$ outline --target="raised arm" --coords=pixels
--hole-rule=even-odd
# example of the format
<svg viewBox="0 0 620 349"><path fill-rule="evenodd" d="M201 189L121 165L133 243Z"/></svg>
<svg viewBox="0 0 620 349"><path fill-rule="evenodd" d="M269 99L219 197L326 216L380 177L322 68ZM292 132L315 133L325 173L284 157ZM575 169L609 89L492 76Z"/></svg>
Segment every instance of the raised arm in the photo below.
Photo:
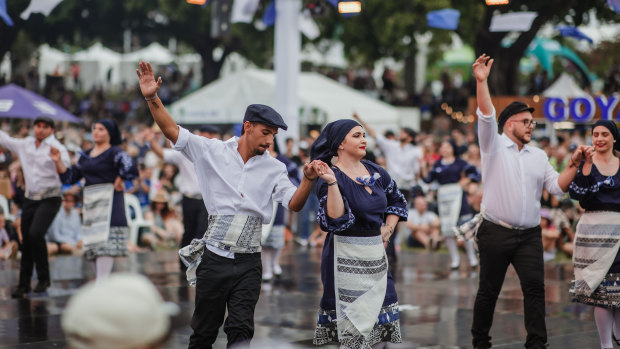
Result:
<svg viewBox="0 0 620 349"><path fill-rule="evenodd" d="M483 115L491 115L493 112L493 107L488 86L487 80L494 60L485 54L482 54L475 62L472 67L474 76L477 82L477 103L479 108Z"/></svg>
<svg viewBox="0 0 620 349"><path fill-rule="evenodd" d="M377 137L377 134L375 130L368 125L368 124L364 122L356 112L352 112L354 113L352 115L355 120L359 122L369 135L374 139L378 138Z"/></svg>
<svg viewBox="0 0 620 349"><path fill-rule="evenodd" d="M163 160L164 158L164 154L163 149L159 144L155 136L155 133L150 129L145 129L144 134L144 139L149 142L150 146L150 148L159 158Z"/></svg>
<svg viewBox="0 0 620 349"><path fill-rule="evenodd" d="M176 143L179 133L178 126L174 120L167 111L157 95L157 93L162 83L161 75L155 82L153 70L150 63L141 61L139 64L139 69L136 70L139 80L140 88L143 95L147 101L151 114L165 136L174 143Z"/></svg>

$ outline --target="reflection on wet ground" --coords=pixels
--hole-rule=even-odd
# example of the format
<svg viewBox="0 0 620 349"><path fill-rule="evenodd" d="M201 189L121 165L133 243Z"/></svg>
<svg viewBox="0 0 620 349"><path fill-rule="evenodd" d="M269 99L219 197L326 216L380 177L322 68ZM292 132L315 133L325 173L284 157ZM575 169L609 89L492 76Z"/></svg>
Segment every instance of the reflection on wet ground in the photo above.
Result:
<svg viewBox="0 0 620 349"><path fill-rule="evenodd" d="M396 286L402 308L401 317L403 344L389 348L471 348L470 326L478 279L476 271L463 264L458 271L448 271L449 258L447 254L405 251L401 253L396 273L397 281ZM320 269L320 249L287 245L281 259L284 272L280 280L264 284L255 315L255 333L252 348L311 348L317 308L321 294ZM67 346L60 325L60 317L69 297L83 284L94 277L92 266L80 257L64 256L50 258L52 285L47 294L32 296L28 299L15 300L10 297L11 287L17 283L19 261L0 261L0 348L63 348ZM597 348L599 343L591 307L571 303L568 297L568 282L572 276L572 264L551 263L546 265L547 326L551 348ZM191 330L189 323L193 309L194 292L180 276L176 251L164 251L135 254L117 260L114 271L129 271L147 275L155 284L166 300L179 304L182 314L173 321L174 332L164 348L186 348ZM522 294L515 272L510 269L497 304L492 333L494 348L522 348L526 335L523 324ZM226 348L225 334L221 331L214 348ZM334 345L323 348L338 348Z"/></svg>

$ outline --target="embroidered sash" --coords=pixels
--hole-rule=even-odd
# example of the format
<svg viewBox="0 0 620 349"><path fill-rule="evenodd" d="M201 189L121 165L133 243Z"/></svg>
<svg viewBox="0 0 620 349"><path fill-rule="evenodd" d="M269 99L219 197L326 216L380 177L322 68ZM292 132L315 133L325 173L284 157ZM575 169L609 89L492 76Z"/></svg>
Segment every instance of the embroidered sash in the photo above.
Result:
<svg viewBox="0 0 620 349"><path fill-rule="evenodd" d="M577 226L575 238L575 245L573 257L575 280L574 290L576 295L583 295L590 296L599 285L607 273L614 261L620 247L620 212L599 211L597 212L587 212L582 215Z"/></svg>
<svg viewBox="0 0 620 349"><path fill-rule="evenodd" d="M237 253L253 253L261 251L261 244L262 218L260 217L245 215L210 215L208 228L202 239L195 239L187 246L179 250L179 255L181 260L187 267L187 279L191 287L196 285L196 270L199 264L206 245L213 246L222 249Z"/></svg>
<svg viewBox="0 0 620 349"><path fill-rule="evenodd" d="M355 237L334 235L334 275L336 303L338 337L341 343L346 343L348 339L352 339L361 335L367 338L373 329L385 298L387 286L387 258L381 236L363 237Z"/></svg>
<svg viewBox="0 0 620 349"><path fill-rule="evenodd" d="M110 227L114 190L114 185L110 183L101 184L86 186L84 190L83 206L82 210L83 216L82 229L84 249L87 250L93 248L93 246L106 242L110 232Z"/></svg>

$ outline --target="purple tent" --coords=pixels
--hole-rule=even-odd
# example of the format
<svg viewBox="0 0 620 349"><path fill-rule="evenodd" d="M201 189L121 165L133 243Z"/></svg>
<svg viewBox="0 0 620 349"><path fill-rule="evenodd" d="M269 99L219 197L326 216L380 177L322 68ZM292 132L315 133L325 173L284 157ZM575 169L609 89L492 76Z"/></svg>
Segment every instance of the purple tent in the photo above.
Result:
<svg viewBox="0 0 620 349"><path fill-rule="evenodd" d="M33 92L13 84L9 84L4 86L0 87L0 117L9 118L17 118L34 119L39 116L47 116L54 120L65 121L69 121L77 123L81 123L81 120L51 101Z"/></svg>

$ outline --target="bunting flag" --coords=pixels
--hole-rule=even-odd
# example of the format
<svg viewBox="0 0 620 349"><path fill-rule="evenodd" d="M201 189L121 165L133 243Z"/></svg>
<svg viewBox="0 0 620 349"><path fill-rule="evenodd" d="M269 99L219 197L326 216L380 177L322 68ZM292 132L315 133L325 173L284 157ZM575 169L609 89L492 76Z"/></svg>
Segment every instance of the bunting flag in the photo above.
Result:
<svg viewBox="0 0 620 349"><path fill-rule="evenodd" d="M455 9L445 8L447 9L438 10L427 13L427 25L430 27L442 29L452 30L456 30L458 26L460 15L460 11Z"/></svg>
<svg viewBox="0 0 620 349"><path fill-rule="evenodd" d="M496 15L492 17L490 26L488 31L495 32L499 32L520 31L524 32L530 30L533 20L539 15L535 12L515 12L513 13L508 13L504 14Z"/></svg>
<svg viewBox="0 0 620 349"><path fill-rule="evenodd" d="M299 14L299 18L298 25L300 32L304 34L308 38L312 40L316 39L320 35L320 31L316 23L311 16L310 11L306 9Z"/></svg>
<svg viewBox="0 0 620 349"><path fill-rule="evenodd" d="M275 24L276 13L275 0L272 0L268 5L264 12L262 19L263 22L266 27L269 27Z"/></svg>
<svg viewBox="0 0 620 349"><path fill-rule="evenodd" d="M23 20L27 20L32 13L41 13L45 16L48 16L51 12L62 0L32 0L27 8L20 16Z"/></svg>
<svg viewBox="0 0 620 349"><path fill-rule="evenodd" d="M13 26L14 24L7 11L6 0L0 0L0 16L7 26Z"/></svg>
<svg viewBox="0 0 620 349"><path fill-rule="evenodd" d="M573 37L580 40L585 40L589 42L591 44L593 43L593 39L592 39L582 32L577 28L573 26L559 26L555 28L560 32L560 35L564 37L565 36Z"/></svg>
<svg viewBox="0 0 620 349"><path fill-rule="evenodd" d="M617 13L620 13L620 0L607 0L607 5Z"/></svg>
<svg viewBox="0 0 620 349"><path fill-rule="evenodd" d="M259 0L235 0L233 4L231 15L231 23L251 23L259 4Z"/></svg>

